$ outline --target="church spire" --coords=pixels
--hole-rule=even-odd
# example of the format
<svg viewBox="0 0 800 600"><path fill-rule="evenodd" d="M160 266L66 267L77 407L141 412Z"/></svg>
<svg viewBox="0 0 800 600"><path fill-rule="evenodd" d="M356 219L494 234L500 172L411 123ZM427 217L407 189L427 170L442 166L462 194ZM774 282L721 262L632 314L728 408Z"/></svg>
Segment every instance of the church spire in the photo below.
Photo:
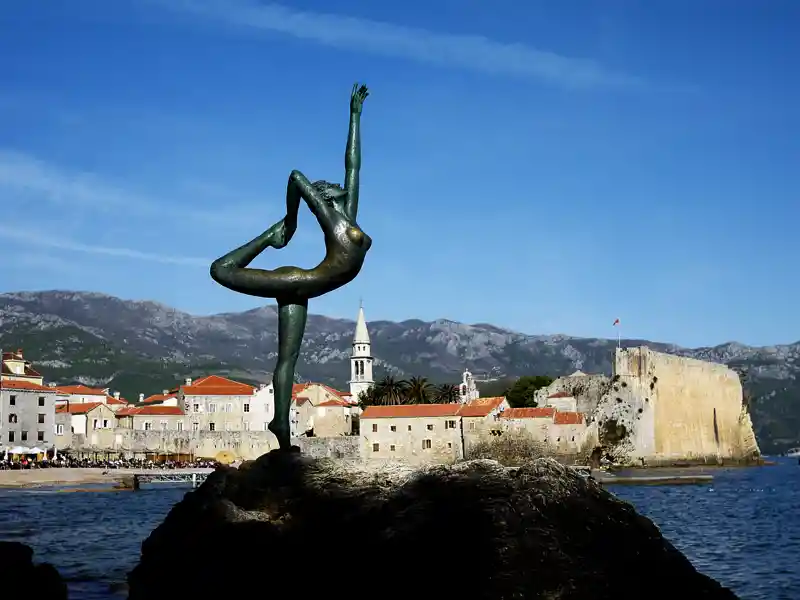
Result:
<svg viewBox="0 0 800 600"><path fill-rule="evenodd" d="M353 344L370 344L370 339L366 324L364 312L362 303L359 309L358 315L356 323L355 332L353 340Z"/></svg>
<svg viewBox="0 0 800 600"><path fill-rule="evenodd" d="M353 400L357 400L360 394L368 390L373 384L373 359L371 353L370 337L368 332L362 303L359 309L352 346L351 361L351 367L350 390Z"/></svg>

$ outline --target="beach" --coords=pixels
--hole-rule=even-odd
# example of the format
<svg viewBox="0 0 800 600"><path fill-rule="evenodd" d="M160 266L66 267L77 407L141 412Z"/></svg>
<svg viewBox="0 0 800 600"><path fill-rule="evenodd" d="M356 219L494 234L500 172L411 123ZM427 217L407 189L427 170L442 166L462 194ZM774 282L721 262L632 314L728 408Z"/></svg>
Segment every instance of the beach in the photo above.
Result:
<svg viewBox="0 0 800 600"><path fill-rule="evenodd" d="M104 484L112 485L127 475L142 473L156 474L162 471L157 469L148 470L136 469L115 469L107 470L103 468L49 468L45 469L7 470L0 470L0 488L20 488L61 485ZM205 473L213 471L213 469L195 468L197 469L173 469L164 471L176 474L184 472L189 473Z"/></svg>

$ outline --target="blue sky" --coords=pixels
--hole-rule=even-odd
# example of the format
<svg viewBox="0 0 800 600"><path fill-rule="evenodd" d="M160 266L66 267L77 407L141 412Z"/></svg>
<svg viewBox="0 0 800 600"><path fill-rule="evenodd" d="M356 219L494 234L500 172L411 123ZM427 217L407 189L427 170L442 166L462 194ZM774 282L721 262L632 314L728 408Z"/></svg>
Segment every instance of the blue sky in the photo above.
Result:
<svg viewBox="0 0 800 600"><path fill-rule="evenodd" d="M363 115L363 166L359 223L375 240L362 273L353 283L311 304L311 312L353 318L362 296L369 319L446 318L472 323L485 322L525 332L615 337L612 321L621 318L623 335L696 346L735 340L762 346L799 340L796 227L800 213L800 86L798 74L800 3L790 0L568 0L540 2L457 0L393 3L307 0L280 5L246 0L36 0L4 2L0 10L0 195L2 201L0 291L70 289L99 291L127 298L156 300L196 314L244 310L264 303L220 288L208 276L208 262L257 234L282 217L286 177L297 168L313 179L342 180L350 85L361 80L372 88ZM291 247L259 257L256 266L315 265L323 256L324 242L313 218L305 211Z"/></svg>

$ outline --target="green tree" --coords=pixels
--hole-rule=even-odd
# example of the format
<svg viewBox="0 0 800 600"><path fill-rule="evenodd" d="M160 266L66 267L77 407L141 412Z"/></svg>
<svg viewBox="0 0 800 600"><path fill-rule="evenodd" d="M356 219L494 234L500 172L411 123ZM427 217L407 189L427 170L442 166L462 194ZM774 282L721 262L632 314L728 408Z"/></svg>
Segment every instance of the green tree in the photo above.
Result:
<svg viewBox="0 0 800 600"><path fill-rule="evenodd" d="M429 403L433 397L434 389L433 385L429 383L426 378L414 376L410 378L405 387L404 392L405 399L409 403Z"/></svg>
<svg viewBox="0 0 800 600"><path fill-rule="evenodd" d="M406 390L408 385L406 381L396 379L390 375L386 375L383 379L376 383L375 388L375 396L376 404L387 405L397 405L406 403Z"/></svg>
<svg viewBox="0 0 800 600"><path fill-rule="evenodd" d="M444 404L458 402L460 395L458 386L454 384L442 384L437 386L434 392L434 402Z"/></svg>
<svg viewBox="0 0 800 600"><path fill-rule="evenodd" d="M519 378L508 390L505 395L507 400L512 407L535 407L536 403L534 397L535 392L540 389L549 386L554 380L552 377L539 375L537 376L524 376Z"/></svg>

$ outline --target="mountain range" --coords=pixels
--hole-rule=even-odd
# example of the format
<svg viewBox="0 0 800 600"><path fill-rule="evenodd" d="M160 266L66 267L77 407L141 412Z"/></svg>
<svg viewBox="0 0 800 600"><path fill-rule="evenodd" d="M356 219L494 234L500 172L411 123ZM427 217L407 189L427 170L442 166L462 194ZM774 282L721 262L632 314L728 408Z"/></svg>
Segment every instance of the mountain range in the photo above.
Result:
<svg viewBox="0 0 800 600"><path fill-rule="evenodd" d="M97 293L66 291L0 293L0 349L9 350L21 349L47 380L62 384L76 382L118 390L130 401L169 388L186 377L215 373L254 383L269 381L277 354L277 313L274 305L239 313L196 316L151 301L131 301ZM388 373L400 378L420 375L435 383L458 382L465 367L495 388L521 375L538 374L560 376L576 371L610 373L616 340L573 337L565 335L528 335L485 324L464 324L444 319L429 322L413 319L400 322L378 321L368 322L377 379ZM727 364L743 373L756 432L763 452L772 453L800 444L800 386L797 382L800 343L765 347L751 347L731 342L712 347L688 348L644 340L623 340L624 346L647 345L655 350ZM319 381L345 390L350 371L349 354L355 322L310 314L297 372L298 381Z"/></svg>

